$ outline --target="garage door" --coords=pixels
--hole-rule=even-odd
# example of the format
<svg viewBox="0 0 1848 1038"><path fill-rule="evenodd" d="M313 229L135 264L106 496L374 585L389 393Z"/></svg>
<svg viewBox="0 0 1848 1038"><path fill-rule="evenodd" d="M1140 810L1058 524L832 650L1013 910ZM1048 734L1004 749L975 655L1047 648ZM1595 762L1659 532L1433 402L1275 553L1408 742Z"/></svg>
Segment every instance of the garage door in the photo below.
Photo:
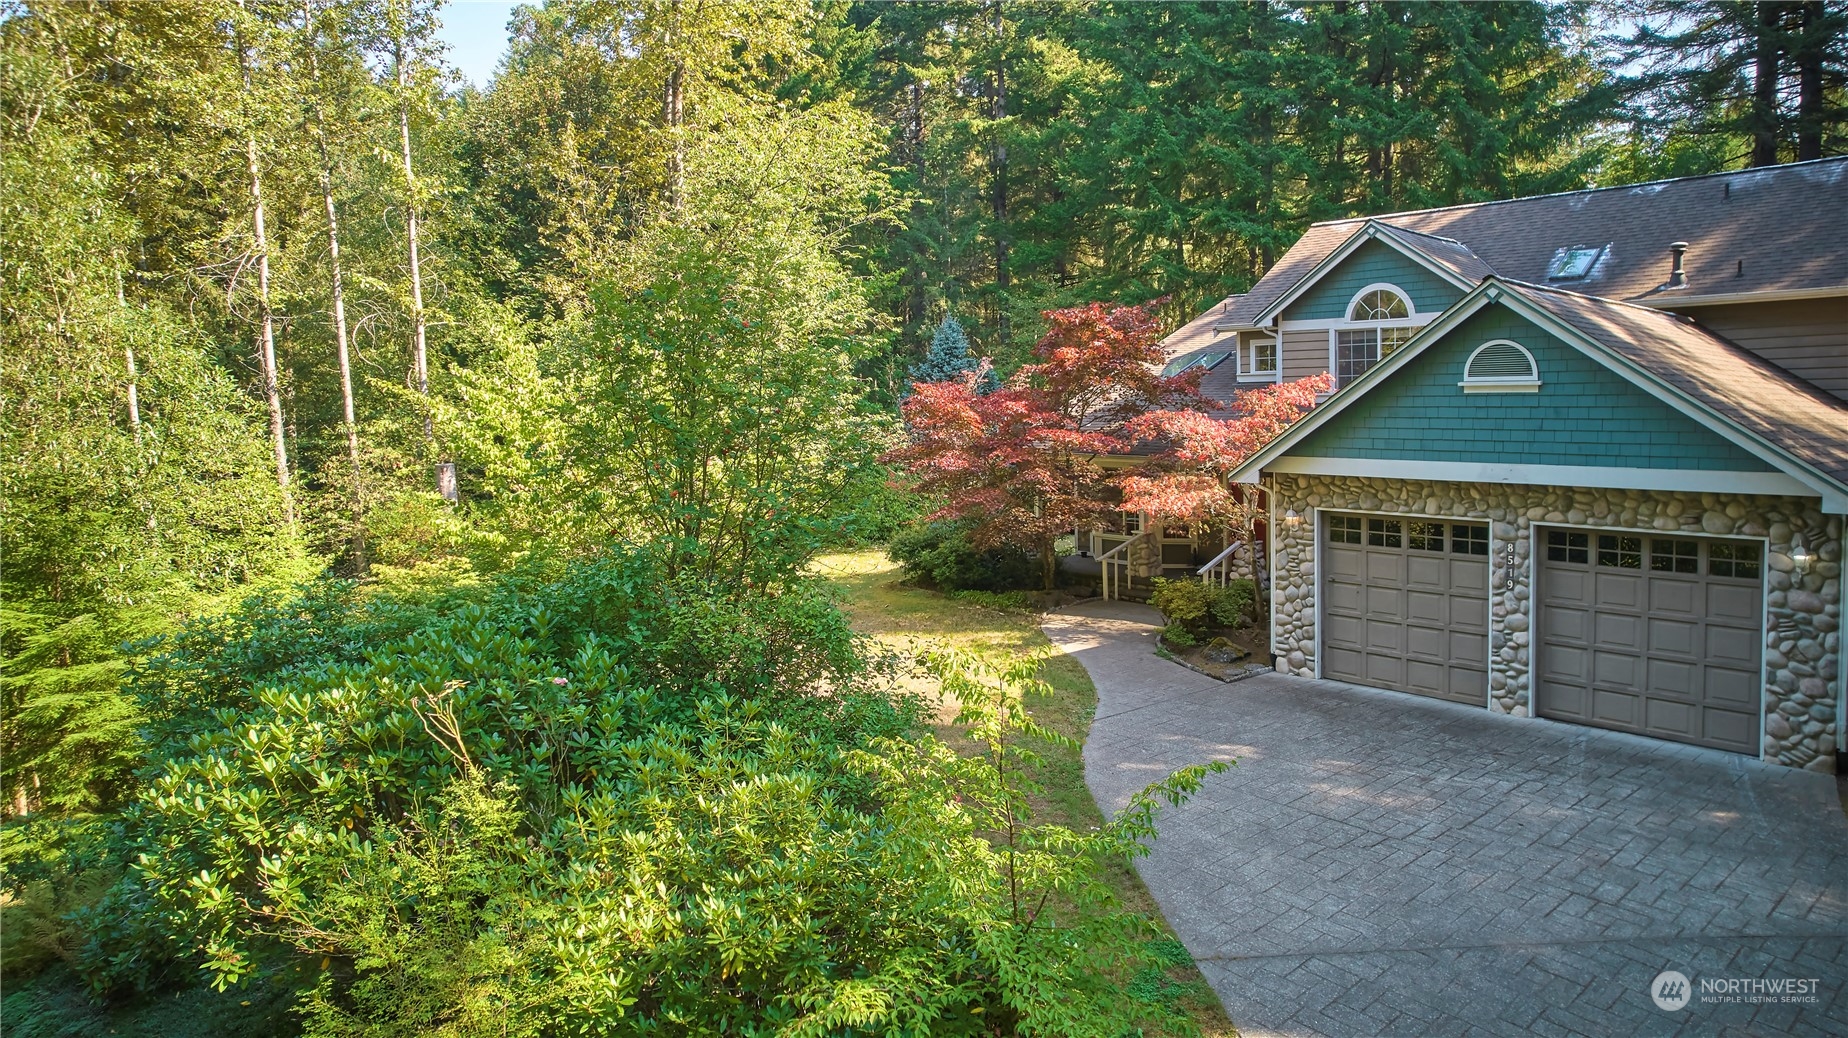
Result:
<svg viewBox="0 0 1848 1038"><path fill-rule="evenodd" d="M1752 754L1759 751L1761 678L1762 546L1756 543L1716 539L1544 530L1537 595L1540 603L1536 710L1542 716Z"/></svg>
<svg viewBox="0 0 1848 1038"><path fill-rule="evenodd" d="M1486 525L1333 514L1326 519L1322 590L1323 676L1480 706L1487 703L1488 529Z"/></svg>

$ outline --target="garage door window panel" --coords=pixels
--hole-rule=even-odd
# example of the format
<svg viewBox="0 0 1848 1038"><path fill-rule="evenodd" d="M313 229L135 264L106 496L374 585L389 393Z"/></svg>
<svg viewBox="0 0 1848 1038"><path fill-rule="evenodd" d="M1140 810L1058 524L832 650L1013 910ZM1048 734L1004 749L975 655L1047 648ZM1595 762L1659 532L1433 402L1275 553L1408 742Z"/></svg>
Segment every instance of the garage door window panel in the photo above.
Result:
<svg viewBox="0 0 1848 1038"><path fill-rule="evenodd" d="M1450 527L1451 533L1451 551L1457 554L1487 556L1489 552L1489 533L1487 525L1467 524L1454 524Z"/></svg>
<svg viewBox="0 0 1848 1038"><path fill-rule="evenodd" d="M1537 534L1545 548L1538 574L1535 710L1539 715L1749 753L1757 752L1761 687L1762 546L1719 539L1549 529Z"/></svg>
<svg viewBox="0 0 1848 1038"><path fill-rule="evenodd" d="M1590 561L1589 544L1589 534L1584 533L1554 530L1547 533L1547 559L1551 562L1563 562L1575 564L1586 564Z"/></svg>
<svg viewBox="0 0 1848 1038"><path fill-rule="evenodd" d="M1710 576L1757 580L1761 573L1761 551L1757 545L1733 543L1716 543L1711 548L1709 570Z"/></svg>
<svg viewBox="0 0 1848 1038"><path fill-rule="evenodd" d="M1325 522L1324 650L1322 672L1324 676L1477 705L1487 705L1487 559L1453 555L1451 525L1447 521L1373 516L1329 515Z"/></svg>

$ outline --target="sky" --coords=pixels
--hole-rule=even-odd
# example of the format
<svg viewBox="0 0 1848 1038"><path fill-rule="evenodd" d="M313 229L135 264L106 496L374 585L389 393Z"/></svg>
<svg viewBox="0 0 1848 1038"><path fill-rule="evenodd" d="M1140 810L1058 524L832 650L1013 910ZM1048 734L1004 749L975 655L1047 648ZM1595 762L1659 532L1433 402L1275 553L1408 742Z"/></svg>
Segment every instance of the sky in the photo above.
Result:
<svg viewBox="0 0 1848 1038"><path fill-rule="evenodd" d="M508 37L506 26L516 3L497 0L451 0L440 10L439 17L443 24L438 36L449 45L449 61L475 86L485 88L494 74L497 64L507 51Z"/></svg>

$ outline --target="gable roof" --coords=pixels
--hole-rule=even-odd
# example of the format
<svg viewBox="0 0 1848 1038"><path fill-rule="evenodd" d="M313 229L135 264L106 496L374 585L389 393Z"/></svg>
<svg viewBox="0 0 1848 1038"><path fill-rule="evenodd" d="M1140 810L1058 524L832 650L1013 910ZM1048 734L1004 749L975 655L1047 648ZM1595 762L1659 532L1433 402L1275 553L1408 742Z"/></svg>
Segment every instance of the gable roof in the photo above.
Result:
<svg viewBox="0 0 1848 1038"><path fill-rule="evenodd" d="M1683 316L1634 305L1611 302L1543 286L1510 283L1528 300L1735 426L1785 450L1806 465L1848 487L1848 406Z"/></svg>
<svg viewBox="0 0 1848 1038"><path fill-rule="evenodd" d="M1755 294L1848 294L1848 233L1841 233L1848 208L1848 156L1773 167L1313 224L1221 322L1226 327L1251 327L1370 222L1406 232L1397 244L1456 242L1469 257L1453 256L1451 272L1473 283L1489 273L1535 284L1548 284L1547 268L1562 248L1603 248L1603 255L1585 278L1556 283L1569 291L1666 307L1697 303L1701 298ZM1687 241L1685 288L1665 288L1671 263L1668 245ZM1445 246L1428 243L1421 249L1433 262L1444 263Z"/></svg>
<svg viewBox="0 0 1848 1038"><path fill-rule="evenodd" d="M1472 285L1495 273L1494 269L1467 246L1456 240L1376 221L1382 232L1382 236L1389 238L1457 276Z"/></svg>
<svg viewBox="0 0 1848 1038"><path fill-rule="evenodd" d="M1636 385L1745 447L1823 496L1829 511L1848 511L1848 406L1810 387L1744 349L1682 317L1637 305L1492 277L1398 350L1348 385L1235 470L1233 479L1253 483L1261 471L1481 308L1499 302L1570 343Z"/></svg>
<svg viewBox="0 0 1848 1038"><path fill-rule="evenodd" d="M1347 238L1326 254L1291 285L1247 319L1230 316L1217 327L1232 328L1246 324L1263 325L1302 295L1367 242L1378 241L1428 269L1442 279L1465 291L1493 271L1467 248L1456 241L1394 227L1370 218L1353 228ZM1242 305L1232 313L1243 312L1246 308Z"/></svg>

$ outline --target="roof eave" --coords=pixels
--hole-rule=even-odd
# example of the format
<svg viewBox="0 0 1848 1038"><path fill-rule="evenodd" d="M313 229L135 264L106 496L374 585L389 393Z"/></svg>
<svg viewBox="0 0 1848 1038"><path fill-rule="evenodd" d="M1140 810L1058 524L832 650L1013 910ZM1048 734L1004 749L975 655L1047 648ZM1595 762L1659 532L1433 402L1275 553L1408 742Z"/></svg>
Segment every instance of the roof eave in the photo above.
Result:
<svg viewBox="0 0 1848 1038"><path fill-rule="evenodd" d="M1676 296L1664 293L1656 293L1630 298L1627 302L1660 310L1672 310L1687 306L1721 305L1754 302L1777 302L1832 298L1848 296L1848 284L1813 289L1795 290L1775 290Z"/></svg>

